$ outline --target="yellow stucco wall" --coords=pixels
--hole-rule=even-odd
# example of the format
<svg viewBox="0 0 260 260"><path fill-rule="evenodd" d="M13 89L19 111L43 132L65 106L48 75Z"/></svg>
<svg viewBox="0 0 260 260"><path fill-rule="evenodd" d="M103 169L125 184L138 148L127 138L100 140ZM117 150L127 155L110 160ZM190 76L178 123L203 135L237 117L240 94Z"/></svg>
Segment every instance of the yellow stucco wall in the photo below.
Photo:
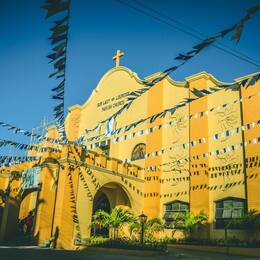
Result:
<svg viewBox="0 0 260 260"><path fill-rule="evenodd" d="M39 243L43 243L55 234L55 230L59 230L57 245L64 248L75 248L74 241L80 232L81 239L90 236L90 227L95 197L101 191L105 193L113 206L121 205L130 206L136 216L143 212L150 217L163 217L165 212L165 204L176 200L188 203L192 212L197 213L202 210L208 215L210 225L203 233L204 237L218 238L223 236L223 230L216 230L214 226L215 218L215 202L220 199L231 197L248 198L248 208L260 209L260 195L259 160L252 162L252 157L260 156L260 144L248 144L243 151L242 147L221 155L209 155L211 152L258 137L260 125L222 137L221 132L236 128L259 119L259 109L260 95L255 94L260 91L259 81L253 87L243 88L241 92L223 89L200 98L153 122L146 121L126 133L122 132L116 135L98 140L110 140L109 156L102 154L102 149L97 147L90 151L83 151L81 147L70 145L59 146L61 153L43 153L41 177L42 188L39 192L35 233L39 239ZM92 129L101 121L106 119L125 104L129 93L142 87L141 81L135 73L124 67L117 67L110 70L105 74L88 100L82 105L76 105L70 108L66 121L66 130L69 140L74 141L84 134L86 129ZM115 119L116 129L150 116L181 103L184 99L196 97L192 92L194 88L201 90L226 84L205 72L188 77L182 82L177 82L167 77L133 102L132 106ZM134 148L138 143L144 143L149 157L125 163L125 159L130 159ZM31 207L36 198L32 194L22 204L20 215L24 215ZM88 141L89 138L105 133L105 123L96 131L92 132L85 137L84 146L98 141ZM147 133L124 140L123 135L154 128L153 133ZM48 136L58 138L57 129L50 127ZM236 173L229 169L223 169L237 164ZM193 159L196 155L208 154L205 158ZM0 185L5 186L5 180L3 176L0 180ZM145 79L152 80L159 74L154 74ZM214 133L219 133L218 141L213 138ZM195 146L186 144L192 141L198 142ZM151 166L156 166L154 170L145 170ZM114 142L114 137L119 137L119 142ZM154 154L162 149L164 153ZM250 99L246 98L250 95L255 95ZM199 115L204 110L204 117ZM230 104L223 108L222 104ZM205 138L201 143L197 140Z"/></svg>

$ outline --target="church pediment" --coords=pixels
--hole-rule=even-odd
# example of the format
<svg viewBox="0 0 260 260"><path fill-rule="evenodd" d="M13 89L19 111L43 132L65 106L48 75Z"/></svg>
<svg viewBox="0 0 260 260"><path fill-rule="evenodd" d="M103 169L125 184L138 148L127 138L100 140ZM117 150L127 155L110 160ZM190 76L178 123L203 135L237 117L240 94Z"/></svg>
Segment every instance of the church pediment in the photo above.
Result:
<svg viewBox="0 0 260 260"><path fill-rule="evenodd" d="M142 82L136 73L125 67L120 66L111 69L102 77L97 86L93 91L91 95L88 99L80 108L80 117L88 119L89 120L80 120L79 133L83 133L85 129L90 129L96 126L100 121L105 120L110 116L121 108L127 101L128 95L133 91L137 90L142 86Z"/></svg>
<svg viewBox="0 0 260 260"><path fill-rule="evenodd" d="M91 95L87 100L82 106L83 109L93 102L97 102L97 107L101 107L109 103L127 96L127 92L136 90L137 86L139 87L142 83L141 79L140 79L136 73L125 67L119 66L121 67L116 67L111 69L107 72L104 75L99 82L97 86L93 91Z"/></svg>

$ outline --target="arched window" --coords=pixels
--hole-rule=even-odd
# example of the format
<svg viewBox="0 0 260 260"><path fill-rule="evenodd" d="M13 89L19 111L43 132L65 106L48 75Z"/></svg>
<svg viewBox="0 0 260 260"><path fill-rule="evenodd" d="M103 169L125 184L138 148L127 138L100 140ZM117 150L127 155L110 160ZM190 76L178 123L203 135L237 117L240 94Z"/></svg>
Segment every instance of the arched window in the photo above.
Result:
<svg viewBox="0 0 260 260"><path fill-rule="evenodd" d="M131 159L132 161L142 159L145 157L146 149L146 145L144 143L140 143L136 145L133 150L132 153Z"/></svg>
<svg viewBox="0 0 260 260"><path fill-rule="evenodd" d="M185 202L179 201L174 201L165 204L165 212L164 216L165 222L165 227L171 227L172 225L173 220L177 218L177 217L181 219L180 220L177 224L178 225L174 227L177 228L182 228L183 226L182 222L181 220L184 219L185 214L189 212L189 204Z"/></svg>
<svg viewBox="0 0 260 260"><path fill-rule="evenodd" d="M216 204L216 211L215 215L216 221L216 228L219 229L224 229L226 224L226 222L230 221L231 219L240 218L244 215L245 211L245 201L244 199L236 198L227 198L225 199L219 200L215 202Z"/></svg>

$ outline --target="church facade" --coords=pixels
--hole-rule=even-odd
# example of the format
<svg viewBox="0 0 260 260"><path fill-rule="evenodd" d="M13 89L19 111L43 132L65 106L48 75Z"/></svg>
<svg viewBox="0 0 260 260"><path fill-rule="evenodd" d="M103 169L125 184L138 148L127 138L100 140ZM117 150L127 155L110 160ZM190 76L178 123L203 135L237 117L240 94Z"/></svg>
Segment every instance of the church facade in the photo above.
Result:
<svg viewBox="0 0 260 260"><path fill-rule="evenodd" d="M31 211L35 211L33 233L39 244L44 243L56 234L58 247L71 249L76 247L75 242L90 236L92 231L90 227L93 214L99 208L110 210L118 205L129 207L137 216L144 212L150 219L156 217L164 219L166 229L163 235L171 236L171 224L173 216L179 212L192 212L196 214L203 210L207 215L209 224L200 235L204 238L224 238L223 220L227 218L239 217L248 209L260 210L260 138L259 134L260 118L259 104L260 100L260 84L258 80L249 87L244 86L237 89L227 88L232 84L219 81L206 71L188 77L182 82L177 82L167 76L134 101L129 108L108 122L102 123L127 103L129 94L142 88L143 82L136 73L118 63L116 67L111 69L104 75L91 95L84 104L70 107L65 123L66 134L71 143L67 145L57 146L59 151L42 152L40 162L31 162L1 168L0 189L6 190L11 178L10 195L6 201L2 201L1 226L0 238L5 239L13 232L11 227L15 217L22 219ZM19 172L32 168L39 167L39 185L29 188L27 192L20 193L22 178L11 177L11 172ZM55 125L48 128L48 138L59 138ZM232 230L234 236L243 237L243 231ZM233 81L239 83L255 74L251 74ZM144 80L151 81L160 75L155 73ZM181 106L184 100L193 100ZM81 137L81 144L74 144ZM228 86L220 89L219 86Z"/></svg>

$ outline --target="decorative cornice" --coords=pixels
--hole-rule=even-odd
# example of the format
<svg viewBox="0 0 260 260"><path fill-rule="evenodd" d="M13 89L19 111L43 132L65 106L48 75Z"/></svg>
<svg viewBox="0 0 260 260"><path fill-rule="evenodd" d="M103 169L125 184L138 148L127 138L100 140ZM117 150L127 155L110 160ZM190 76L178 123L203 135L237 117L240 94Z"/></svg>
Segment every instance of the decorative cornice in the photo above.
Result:
<svg viewBox="0 0 260 260"><path fill-rule="evenodd" d="M258 74L260 74L260 71L253 73L237 78L234 79L235 82L240 82L245 79L247 79L254 76Z"/></svg>
<svg viewBox="0 0 260 260"><path fill-rule="evenodd" d="M199 79L202 79L203 78L207 80L211 80L214 84L219 85L229 85L233 83L224 82L220 81L217 79L211 74L205 71L203 71L198 73L197 73L187 77L185 77L185 80L190 83L190 82L195 81Z"/></svg>
<svg viewBox="0 0 260 260"><path fill-rule="evenodd" d="M173 80L170 76L168 76L164 79L168 80L168 82L177 87L187 87L187 83L184 81L177 81ZM159 77L163 77L161 76L166 75L162 72L159 72L152 74L144 78L145 81L151 81Z"/></svg>

